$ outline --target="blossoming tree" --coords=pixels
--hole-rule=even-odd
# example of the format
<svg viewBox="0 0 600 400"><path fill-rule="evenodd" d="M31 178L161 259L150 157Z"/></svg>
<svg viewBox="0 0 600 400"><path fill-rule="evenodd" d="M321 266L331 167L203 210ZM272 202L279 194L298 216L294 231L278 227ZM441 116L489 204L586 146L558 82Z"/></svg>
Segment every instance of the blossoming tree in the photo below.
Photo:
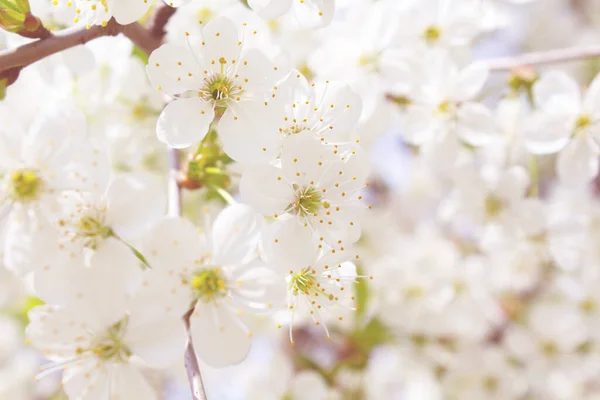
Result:
<svg viewBox="0 0 600 400"><path fill-rule="evenodd" d="M600 55L600 46L574 46L581 37L598 35L592 1L454 0L0 0L0 311L0 378L0 398L21 399L223 399L592 399L600 396L599 300L600 254L595 247L600 219L598 196L600 89L597 66L584 61ZM504 58L481 56L486 43L507 43L507 31L529 47L557 47L555 41L568 47ZM534 22L547 29L541 14L572 30L570 39L529 33ZM176 395L183 380L190 384L186 394ZM563 69L565 62L589 67Z"/></svg>

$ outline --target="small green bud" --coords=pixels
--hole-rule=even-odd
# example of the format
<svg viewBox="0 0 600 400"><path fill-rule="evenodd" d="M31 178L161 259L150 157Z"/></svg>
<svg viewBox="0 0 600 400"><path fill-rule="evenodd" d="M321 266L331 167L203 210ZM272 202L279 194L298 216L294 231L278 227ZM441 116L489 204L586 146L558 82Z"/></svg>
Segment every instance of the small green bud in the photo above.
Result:
<svg viewBox="0 0 600 400"><path fill-rule="evenodd" d="M39 29L39 20L31 15L30 5L28 0L0 0L0 28L1 28L9 32L18 33L24 31L30 31L30 29L33 25L33 30ZM28 15L31 16L26 25L26 20L28 20ZM37 20L37 26L35 26L36 22L31 19Z"/></svg>

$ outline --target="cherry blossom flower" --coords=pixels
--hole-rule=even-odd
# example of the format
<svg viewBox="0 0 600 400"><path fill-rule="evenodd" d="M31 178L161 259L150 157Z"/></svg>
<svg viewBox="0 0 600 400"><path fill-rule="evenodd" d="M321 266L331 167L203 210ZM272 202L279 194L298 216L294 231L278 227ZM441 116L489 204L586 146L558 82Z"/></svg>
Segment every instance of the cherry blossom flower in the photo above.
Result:
<svg viewBox="0 0 600 400"><path fill-rule="evenodd" d="M563 182L577 185L587 183L597 175L599 166L597 138L598 134L598 123L600 116L598 110L600 99L600 78L595 78L584 96L577 83L565 73L554 71L542 76L534 85L533 90L534 102L538 108L526 130L526 147L535 154L549 154L559 152L556 165L558 175Z"/></svg>
<svg viewBox="0 0 600 400"><path fill-rule="evenodd" d="M201 237L191 222L178 218L167 218L157 225L144 239L143 249L153 270L144 278L143 287L149 289L151 297L160 288L164 288L165 297L161 298L163 312L180 315L193 308L190 320L190 330L198 357L209 365L220 367L238 363L244 359L250 347L252 333L246 321L246 314L269 312L270 308L282 301L286 283L274 274L258 258L258 242L262 225L262 218L245 205L233 205L222 211L217 217L209 234Z"/></svg>
<svg viewBox="0 0 600 400"><path fill-rule="evenodd" d="M283 144L281 156L281 167L271 166L259 166L247 170L242 177L240 190L243 200L265 216L273 216L286 230L294 228L294 224L284 223L288 219L292 219L302 228L299 239L312 235L317 239L337 248L355 242L360 237L360 222L356 217L359 210L363 209L361 190L365 187L368 167L361 149L353 147L345 148L335 145L324 145L309 132L305 132L287 137Z"/></svg>
<svg viewBox="0 0 600 400"><path fill-rule="evenodd" d="M244 39L241 31L232 20L222 17L210 21L203 29L203 38L199 48L170 44L163 45L151 54L147 68L148 75L153 85L159 90L176 98L164 108L158 121L157 132L159 139L173 147L183 148L201 140L205 135L217 112L238 114L248 112L248 107L257 101L262 103L264 94L274 86L278 70L260 50L244 48ZM194 94L190 97L183 96L185 92Z"/></svg>
<svg viewBox="0 0 600 400"><path fill-rule="evenodd" d="M361 100L348 86L328 82L322 85L311 85L299 71L293 71L287 78L276 86L264 103L254 103L248 113L229 113L223 116L219 124L221 140L228 155L238 161L246 163L263 163L271 161L278 156L285 138L298 133L306 131L328 143L342 143L351 141L351 136L361 114Z"/></svg>

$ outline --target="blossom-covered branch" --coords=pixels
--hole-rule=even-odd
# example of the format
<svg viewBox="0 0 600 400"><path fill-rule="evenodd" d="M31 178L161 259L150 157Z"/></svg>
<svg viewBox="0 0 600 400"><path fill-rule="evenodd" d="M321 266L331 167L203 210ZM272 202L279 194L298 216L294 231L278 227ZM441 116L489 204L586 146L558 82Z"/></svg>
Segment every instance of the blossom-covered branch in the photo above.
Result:
<svg viewBox="0 0 600 400"><path fill-rule="evenodd" d="M596 57L600 57L600 45L589 45L591 46L578 47L528 53L513 57L500 58L488 60L486 64L491 71L497 71L495 72L508 71L520 67L531 65L539 65L556 64L577 61Z"/></svg>
<svg viewBox="0 0 600 400"><path fill-rule="evenodd" d="M94 25L89 28L76 26L56 33L51 33L43 27L43 32L50 33L41 35L39 40L11 49L0 51L0 78L5 78L9 76L14 76L16 71L54 54L85 43L100 37L123 34L142 50L149 54L161 44L164 33L164 27L176 9L162 4L156 8L148 27L144 27L137 22L125 25L120 24L114 19L109 20L106 26ZM14 79L8 79L8 84L14 83Z"/></svg>

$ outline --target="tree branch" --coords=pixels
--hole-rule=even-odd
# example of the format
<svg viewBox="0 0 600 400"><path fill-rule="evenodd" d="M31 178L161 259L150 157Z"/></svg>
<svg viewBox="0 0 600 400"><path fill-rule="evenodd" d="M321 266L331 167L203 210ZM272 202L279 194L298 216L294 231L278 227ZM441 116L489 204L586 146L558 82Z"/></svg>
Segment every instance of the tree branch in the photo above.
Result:
<svg viewBox="0 0 600 400"><path fill-rule="evenodd" d="M115 36L122 33L141 49L148 54L160 46L165 34L165 26L170 18L177 10L164 4L157 6L147 28L136 22L128 25L120 25L112 18L106 27L95 25L88 29L84 27L73 27L53 34L40 23L38 30L25 34L26 37L39 38L37 41L12 49L0 51L0 79L4 77L5 71L28 66L49 56L73 47L84 44L94 39L105 36Z"/></svg>
<svg viewBox="0 0 600 400"><path fill-rule="evenodd" d="M46 38L11 49L0 52L0 72L17 67L25 67L51 55L70 48L87 43L91 40L104 36L115 36L123 31L123 26L111 20L106 27L98 26L93 26L89 29L78 27L71 28L57 33Z"/></svg>
<svg viewBox="0 0 600 400"><path fill-rule="evenodd" d="M150 33L153 37L157 37L162 38L165 36L166 32L165 28L169 20L174 14L176 10L175 8L163 4L156 7L156 8L151 18L147 28Z"/></svg>
<svg viewBox="0 0 600 400"><path fill-rule="evenodd" d="M499 58L497 59L483 60L492 72L496 72L509 71L520 67L563 63L577 61L595 57L600 57L600 45L592 45L583 47L559 49L540 52L529 53L513 57Z"/></svg>

